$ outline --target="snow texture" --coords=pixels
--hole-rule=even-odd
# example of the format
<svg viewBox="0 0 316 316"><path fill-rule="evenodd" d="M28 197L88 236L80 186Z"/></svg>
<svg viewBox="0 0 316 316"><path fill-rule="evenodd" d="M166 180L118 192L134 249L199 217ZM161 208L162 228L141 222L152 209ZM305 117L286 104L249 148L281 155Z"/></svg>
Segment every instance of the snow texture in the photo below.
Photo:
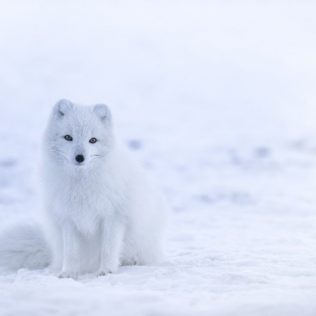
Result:
<svg viewBox="0 0 316 316"><path fill-rule="evenodd" d="M117 131L167 196L173 209L169 234L167 261L159 266L122 267L118 273L98 278L86 276L77 281L57 278L45 270L35 271L23 269L15 273L0 273L0 315L44 316L49 315L162 315L257 315L316 315L316 96L315 92L316 74L316 4L312 1L205 1L201 0L117 1L67 1L14 0L1 2L0 19L1 70L0 77L0 231L19 221L28 222L41 208L41 185L38 175L41 139L51 106L62 96L80 103L107 103L111 107Z"/></svg>

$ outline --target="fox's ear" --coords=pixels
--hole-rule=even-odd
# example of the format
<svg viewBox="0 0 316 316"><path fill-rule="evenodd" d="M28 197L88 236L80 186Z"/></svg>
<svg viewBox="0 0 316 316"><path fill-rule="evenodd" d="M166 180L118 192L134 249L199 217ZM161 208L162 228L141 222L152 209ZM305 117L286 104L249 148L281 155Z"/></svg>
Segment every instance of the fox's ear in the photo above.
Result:
<svg viewBox="0 0 316 316"><path fill-rule="evenodd" d="M96 104L93 109L95 113L101 120L101 121L106 122L110 122L112 117L111 112L108 106L104 104Z"/></svg>
<svg viewBox="0 0 316 316"><path fill-rule="evenodd" d="M73 106L72 102L66 99L62 99L58 101L54 107L54 112L58 117L62 117L73 108Z"/></svg>

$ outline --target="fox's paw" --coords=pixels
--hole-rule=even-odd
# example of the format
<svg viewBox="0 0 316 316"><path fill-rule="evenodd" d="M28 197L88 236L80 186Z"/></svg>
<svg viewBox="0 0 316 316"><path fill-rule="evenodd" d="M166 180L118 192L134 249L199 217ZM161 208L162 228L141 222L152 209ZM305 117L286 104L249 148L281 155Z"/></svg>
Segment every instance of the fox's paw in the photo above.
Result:
<svg viewBox="0 0 316 316"><path fill-rule="evenodd" d="M118 267L112 267L110 268L105 268L99 269L98 274L97 272L97 276L102 277L100 276L105 276L109 274L116 273L118 269Z"/></svg>
<svg viewBox="0 0 316 316"><path fill-rule="evenodd" d="M100 277L105 276L113 272L101 270L97 272L97 276Z"/></svg>
<svg viewBox="0 0 316 316"><path fill-rule="evenodd" d="M65 278L71 278L75 280L78 279L78 274L77 272L67 271L63 271L58 274L58 278L64 279Z"/></svg>

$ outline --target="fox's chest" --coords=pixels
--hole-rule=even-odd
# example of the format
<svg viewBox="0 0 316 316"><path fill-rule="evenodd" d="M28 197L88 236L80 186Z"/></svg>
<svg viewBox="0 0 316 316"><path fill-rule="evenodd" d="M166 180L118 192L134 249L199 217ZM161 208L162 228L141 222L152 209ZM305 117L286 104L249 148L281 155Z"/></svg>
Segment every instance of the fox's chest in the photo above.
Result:
<svg viewBox="0 0 316 316"><path fill-rule="evenodd" d="M78 183L66 186L64 183L63 188L55 188L54 192L51 197L53 201L53 212L59 221L64 221L73 222L76 227L81 231L89 233L95 231L102 221L109 216L118 213L119 205L120 204L117 200L116 195L112 189L100 184L98 186L94 185L92 186Z"/></svg>

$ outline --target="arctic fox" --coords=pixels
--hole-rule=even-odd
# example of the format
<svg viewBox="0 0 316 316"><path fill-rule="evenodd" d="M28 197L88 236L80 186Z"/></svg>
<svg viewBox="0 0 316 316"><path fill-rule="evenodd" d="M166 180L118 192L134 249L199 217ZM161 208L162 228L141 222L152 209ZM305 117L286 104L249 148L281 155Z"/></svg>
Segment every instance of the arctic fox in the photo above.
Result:
<svg viewBox="0 0 316 316"><path fill-rule="evenodd" d="M25 267L39 268L48 264L59 276L75 278L84 273L96 273L100 275L116 272L120 264L151 264L159 262L163 256L163 247L168 209L163 197L151 186L141 168L130 158L128 153L114 136L111 113L107 105L81 106L66 100L60 100L54 107L45 133L43 151L43 170L45 209L43 213L44 229L23 227L22 231L19 227L5 238L0 239L0 255L4 264L19 267ZM20 258L16 257L20 251Z"/></svg>

